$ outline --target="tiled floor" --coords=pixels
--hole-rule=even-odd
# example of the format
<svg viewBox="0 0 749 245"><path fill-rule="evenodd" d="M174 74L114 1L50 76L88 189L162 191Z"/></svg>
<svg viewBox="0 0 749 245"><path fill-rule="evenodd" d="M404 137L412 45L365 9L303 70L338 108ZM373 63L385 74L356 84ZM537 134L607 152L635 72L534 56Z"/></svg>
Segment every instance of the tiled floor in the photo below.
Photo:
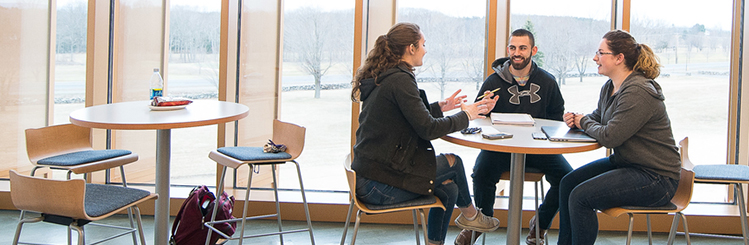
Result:
<svg viewBox="0 0 749 245"><path fill-rule="evenodd" d="M398 245L415 244L413 226L408 225L363 224L360 228L357 238L357 244L383 244ZM24 225L22 236L22 241L40 243L65 244L67 239L64 226L42 223ZM316 244L320 245L339 244L344 223L322 222L313 222L314 235ZM19 215L19 211L0 210L0 244L11 244ZM596 244L624 244L626 240L626 232L600 232ZM742 244L742 240L730 238L720 238L692 235L692 244ZM254 232L273 231L276 227L274 221L261 220L251 222L252 226L247 228L246 232ZM292 245L297 244L310 244L309 234L305 232L284 235L284 244ZM501 228L496 231L488 234L486 244L505 244L506 229ZM145 215L143 219L146 239L148 244L153 244L153 216ZM244 244L280 244L278 236L272 236L245 240ZM87 242L100 237L108 231L92 226L87 226ZM306 226L306 222L284 221L284 229L298 229ZM102 223L121 224L127 224L127 218L123 214L106 220ZM102 244L132 244L132 238L128 235ZM643 232L636 233L632 244L647 244L647 235ZM446 244L452 244L455 237L459 231L457 227L451 226L447 236ZM657 232L654 236L654 244L666 244L667 234ZM557 235L556 230L551 230L549 234L550 244L555 244ZM681 233L674 244L687 244ZM353 223L349 229L348 244L353 230ZM238 244L235 240L226 244ZM523 230L524 235L529 231Z"/></svg>

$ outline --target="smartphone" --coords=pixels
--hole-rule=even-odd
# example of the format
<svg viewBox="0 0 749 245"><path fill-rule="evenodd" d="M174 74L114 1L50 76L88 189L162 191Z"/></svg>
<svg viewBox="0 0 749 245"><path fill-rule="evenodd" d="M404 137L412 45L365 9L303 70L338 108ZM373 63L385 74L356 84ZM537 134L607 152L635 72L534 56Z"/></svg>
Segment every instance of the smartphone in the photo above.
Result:
<svg viewBox="0 0 749 245"><path fill-rule="evenodd" d="M509 133L499 132L500 133L482 134L482 136L483 138L493 140L499 139L512 138L513 136L513 135Z"/></svg>
<svg viewBox="0 0 749 245"><path fill-rule="evenodd" d="M547 139L547 135L546 137L545 133L541 132L536 132L532 133L532 135L533 139L540 140L545 140Z"/></svg>

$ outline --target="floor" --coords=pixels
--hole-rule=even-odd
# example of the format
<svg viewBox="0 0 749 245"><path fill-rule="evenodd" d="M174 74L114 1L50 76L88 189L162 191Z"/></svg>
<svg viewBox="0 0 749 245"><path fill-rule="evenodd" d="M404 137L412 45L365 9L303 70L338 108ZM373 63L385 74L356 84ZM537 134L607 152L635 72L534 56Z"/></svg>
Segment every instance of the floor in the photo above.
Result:
<svg viewBox="0 0 749 245"><path fill-rule="evenodd" d="M415 244L412 225L362 224L357 239L357 244L383 244L398 245ZM21 237L21 242L65 244L66 240L65 228L59 225L43 223L25 224ZM313 229L316 245L339 244L344 223L324 222L313 222ZM0 210L0 244L11 244L19 215L19 211ZM692 233L691 240L693 244L742 244L742 240L733 238L702 236ZM596 244L624 244L626 240L626 232L600 232ZM273 231L276 227L274 221L261 220L252 222L252 226L247 228L246 232L252 232ZM310 244L309 234L305 232L284 235L284 244ZM501 228L494 232L488 233L486 244L505 244L506 229ZM153 244L153 216L145 215L143 221L146 239L149 244ZM244 244L258 244L263 245L280 244L277 236L246 239ZM87 226L87 241L98 238L110 231L93 226ZM109 224L128 224L126 215L119 215L105 220ZM284 221L284 229L298 229L306 226L306 222ZM643 231L634 234L633 244L647 244L647 235ZM132 244L132 236L124 236L102 244ZM455 237L460 230L456 226L451 226L447 236L446 244L452 244ZM666 244L667 234L663 233L654 233L654 244ZM551 230L548 235L551 244L555 244L557 235L556 230ZM680 232L675 244L686 244L684 236ZM349 243L353 228L353 223L349 229L349 235L346 242ZM231 241L226 244L237 244L237 241ZM527 234L528 230L523 230L523 235Z"/></svg>

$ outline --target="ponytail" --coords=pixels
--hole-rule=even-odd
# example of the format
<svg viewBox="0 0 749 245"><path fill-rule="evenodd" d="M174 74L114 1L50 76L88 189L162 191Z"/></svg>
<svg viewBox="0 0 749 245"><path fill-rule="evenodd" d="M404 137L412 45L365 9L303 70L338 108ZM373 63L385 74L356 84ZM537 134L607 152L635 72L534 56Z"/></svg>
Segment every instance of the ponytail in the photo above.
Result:
<svg viewBox="0 0 749 245"><path fill-rule="evenodd" d="M359 102L361 81L370 78L376 78L381 73L391 68L398 66L403 66L413 70L413 67L408 63L401 61L407 47L413 44L418 47L418 43L421 38L421 34L419 26L415 24L402 22L395 25L389 30L387 34L379 36L376 40L374 46L367 56L362 66L357 69L357 73L352 81L352 87L351 100L354 102Z"/></svg>
<svg viewBox="0 0 749 245"><path fill-rule="evenodd" d="M641 72L645 75L644 76L650 79L654 79L659 76L660 72L660 66L658 57L654 53L652 49L648 46L644 44L638 44L639 55L636 64L634 65L633 70Z"/></svg>
<svg viewBox="0 0 749 245"><path fill-rule="evenodd" d="M644 74L644 76L650 79L654 79L660 75L660 67L659 60L650 47L644 44L640 44L636 42L633 36L627 32L622 30L611 30L602 37L607 40L607 44L610 50L615 54L623 54L627 68L631 70L640 72Z"/></svg>

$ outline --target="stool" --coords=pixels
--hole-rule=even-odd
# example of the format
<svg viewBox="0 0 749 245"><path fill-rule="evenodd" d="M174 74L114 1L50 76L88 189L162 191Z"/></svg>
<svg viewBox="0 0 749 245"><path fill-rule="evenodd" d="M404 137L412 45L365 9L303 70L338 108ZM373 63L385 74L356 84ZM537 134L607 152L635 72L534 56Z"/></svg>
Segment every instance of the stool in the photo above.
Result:
<svg viewBox="0 0 749 245"><path fill-rule="evenodd" d="M209 228L206 245L208 245L213 230L225 239L232 240L239 240L239 244L241 245L244 239L249 238L274 235L279 235L281 244L284 244L283 239L283 234L299 232L309 232L311 244L315 244L314 239L309 211L302 180L299 164L295 160L301 153L303 149L306 129L300 126L284 122L278 120L274 120L273 127L273 142L277 144L283 144L287 146L286 152L272 153L263 152L263 147L224 147L213 151L209 154L209 158L222 165L221 179L216 193L223 193L225 176L227 167L236 169L246 163L250 168L247 184L242 217L228 220L215 220L218 209L214 209L210 221L203 223ZM278 198L278 190L276 176L276 165L285 163L292 162L296 165L301 192L302 199L307 221L308 228L303 229L283 231L280 214L280 204ZM276 214L271 214L247 217L248 206L252 180L252 176L255 168L260 165L271 165L273 180L273 189L275 198ZM276 216L278 224L278 232L244 236L246 220L266 218ZM212 226L213 224L227 222L237 222L241 220L241 228L239 237L228 236Z"/></svg>

